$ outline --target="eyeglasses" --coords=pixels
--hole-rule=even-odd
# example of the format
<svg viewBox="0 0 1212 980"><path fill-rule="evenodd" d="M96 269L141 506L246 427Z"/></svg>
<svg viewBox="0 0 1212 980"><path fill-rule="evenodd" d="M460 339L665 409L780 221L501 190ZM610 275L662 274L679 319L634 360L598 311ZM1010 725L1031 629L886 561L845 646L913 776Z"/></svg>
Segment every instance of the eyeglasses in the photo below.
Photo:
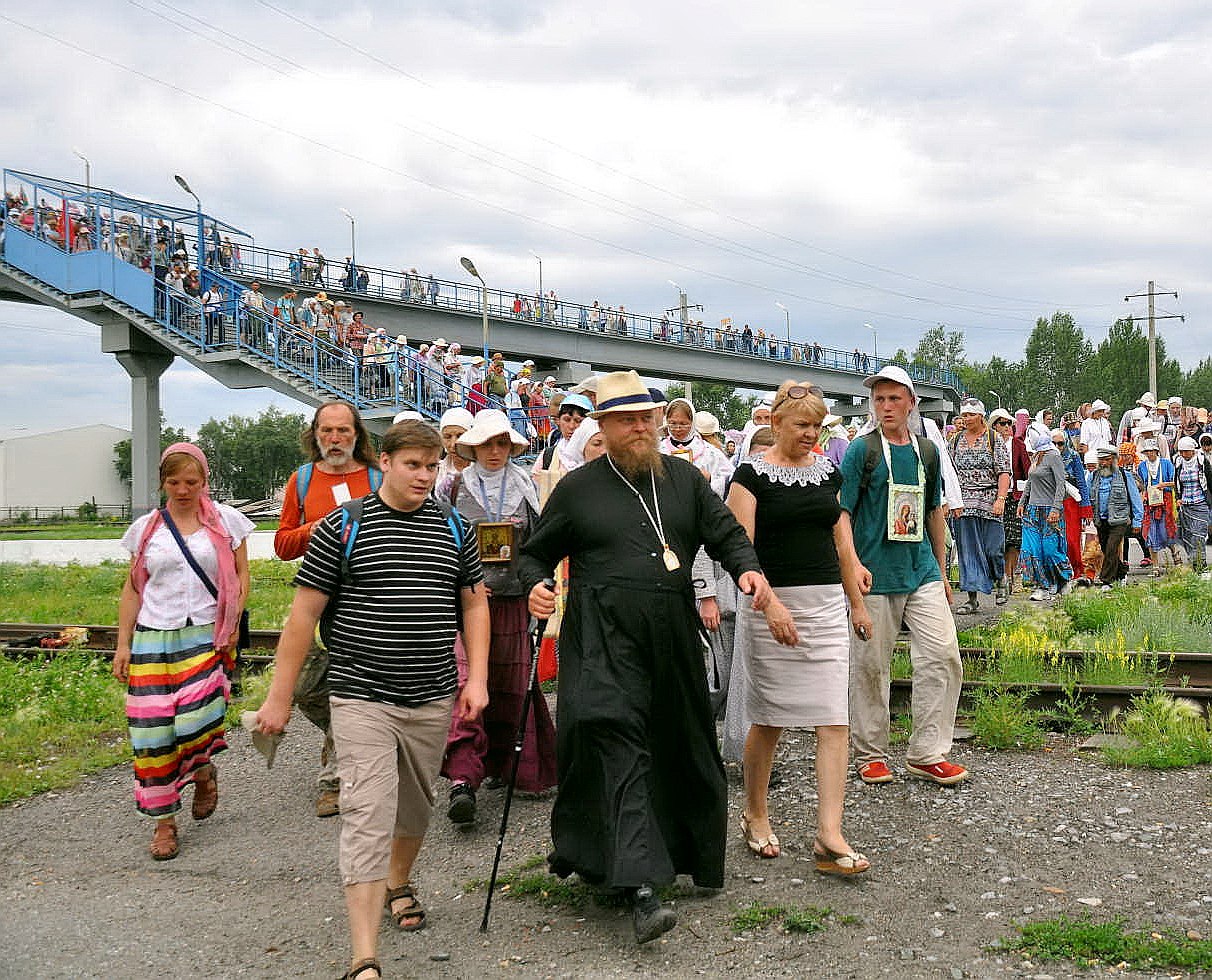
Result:
<svg viewBox="0 0 1212 980"><path fill-rule="evenodd" d="M816 385L794 385L785 390L774 403L772 407L772 412L777 410L783 403L790 399L802 399L811 394L823 399L823 392L822 388Z"/></svg>

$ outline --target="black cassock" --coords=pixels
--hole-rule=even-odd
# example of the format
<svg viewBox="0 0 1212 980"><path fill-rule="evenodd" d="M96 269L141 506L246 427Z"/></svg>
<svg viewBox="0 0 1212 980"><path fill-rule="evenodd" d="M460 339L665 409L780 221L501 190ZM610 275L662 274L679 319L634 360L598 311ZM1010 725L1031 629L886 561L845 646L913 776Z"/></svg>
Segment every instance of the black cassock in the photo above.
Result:
<svg viewBox="0 0 1212 980"><path fill-rule="evenodd" d="M633 491L603 456L560 479L521 555L521 576L528 591L566 556L571 557L571 590L559 640L560 660L557 711L558 791L552 814L552 871L562 876L574 871L590 883L619 887L667 884L677 874L689 874L701 886L722 887L726 826L726 783L710 707L690 569L700 544L734 577L761 567L745 533L699 471L684 460L664 456L665 476L656 483L665 536L682 567L667 571L658 534ZM637 486L652 511L651 481L642 477Z"/></svg>

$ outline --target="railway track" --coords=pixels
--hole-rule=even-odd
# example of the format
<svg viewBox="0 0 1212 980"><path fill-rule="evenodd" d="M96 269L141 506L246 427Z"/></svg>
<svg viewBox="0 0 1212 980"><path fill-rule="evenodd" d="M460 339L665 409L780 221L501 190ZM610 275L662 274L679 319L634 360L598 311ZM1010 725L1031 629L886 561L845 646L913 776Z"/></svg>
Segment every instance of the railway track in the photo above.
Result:
<svg viewBox="0 0 1212 980"><path fill-rule="evenodd" d="M1212 653L1151 653L1140 655L1129 652L1128 656L1156 657L1158 665L1165 670L1160 678L1167 693L1196 700L1212 714ZM43 636L56 636L70 624L50 624L0 623L0 651L10 656L52 655L57 651L41 649L37 642ZM1133 697L1156 688L1136 685L1080 685L1081 694L1092 699L1101 712L1125 707ZM278 630L251 630L252 649L243 653L241 659L251 667L270 665L280 636ZM998 685L1004 688L1034 690L1034 706L1045 707L1065 697L1070 691L1065 685L1045 682L1025 682ZM87 625L88 639L84 647L102 657L112 657L117 635L117 627L105 625ZM908 707L911 680L892 680L892 701L897 708ZM989 656L986 648L963 647L960 652L966 661L974 661ZM1079 663L1086 651L1065 650L1058 653L1062 658ZM967 692L987 686L988 682L967 679L963 685Z"/></svg>

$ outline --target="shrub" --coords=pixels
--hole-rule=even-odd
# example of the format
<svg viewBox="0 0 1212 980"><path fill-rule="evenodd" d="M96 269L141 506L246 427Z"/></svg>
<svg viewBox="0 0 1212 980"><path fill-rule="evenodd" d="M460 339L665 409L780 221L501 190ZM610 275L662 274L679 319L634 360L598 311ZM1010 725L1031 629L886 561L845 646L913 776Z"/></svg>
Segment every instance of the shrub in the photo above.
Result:
<svg viewBox="0 0 1212 980"><path fill-rule="evenodd" d="M1160 769L1178 768L1212 762L1212 733L1199 705L1189 699L1173 697L1161 691L1153 691L1133 699L1128 711L1114 715L1112 720L1122 734L1133 742L1128 746L1107 746L1103 751L1109 762L1119 765Z"/></svg>
<svg viewBox="0 0 1212 980"><path fill-rule="evenodd" d="M1028 689L1008 690L990 687L976 690L971 696L971 728L976 741L986 747L996 749L1025 749L1037 747L1043 743L1045 736L1042 713L1027 705L1036 692Z"/></svg>

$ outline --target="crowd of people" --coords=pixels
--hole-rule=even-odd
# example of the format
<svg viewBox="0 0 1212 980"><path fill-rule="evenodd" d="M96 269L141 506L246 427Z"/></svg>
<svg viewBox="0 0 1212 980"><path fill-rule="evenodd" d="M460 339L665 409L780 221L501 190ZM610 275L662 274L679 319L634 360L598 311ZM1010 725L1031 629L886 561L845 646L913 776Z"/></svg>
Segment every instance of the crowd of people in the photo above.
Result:
<svg viewBox="0 0 1212 980"><path fill-rule="evenodd" d="M1207 407L1184 406L1182 397L1158 398L1146 391L1113 428L1110 404L1100 399L1062 413L1056 408L987 411L980 399L968 398L961 404L955 432L948 436L950 526L959 567L959 585L968 598L956 611L966 615L980 611L979 595L993 595L995 604L1004 604L1020 585L1031 587L1030 599L1044 602L1079 586L1096 586L1106 591L1123 582L1129 569L1129 542L1138 542L1140 567L1158 569L1185 565L1203 571L1206 560L1212 481L1212 428Z"/></svg>
<svg viewBox="0 0 1212 980"><path fill-rule="evenodd" d="M851 443L813 385L789 381L756 408L734 456L727 453L718 418L644 385L633 371L593 377L550 399L551 432L530 468L514 461L533 445L504 410L448 407L436 427L413 417L393 423L376 454L356 407L344 401L321 405L301 439L308 461L287 480L275 549L284 560L303 557L269 695L252 723L258 739L281 734L295 706L322 732L315 814L341 817L340 860L353 949L349 976L379 976L378 921L385 908L399 930L414 931L428 922L413 872L444 775L446 817L473 827L481 793L512 778L515 733L524 730L516 788L553 796L551 870L627 896L637 942L651 941L678 921L657 891L680 873L709 888L723 886L727 797L717 724L723 722L723 756L744 762L745 801L740 833L756 860L775 859L782 850L768 807L770 768L783 727L816 728L818 805L811 860L822 875L861 875L872 865L842 831L850 745L865 782L888 782L888 661L901 622L914 634L916 727L906 753L906 772L948 786L968 775L948 760L960 675L958 647L947 603L940 456L915 435L913 382L897 367L872 375L870 430ZM136 523L127 537L133 571L124 590L116 674L128 683L128 714L136 750L136 806L155 821L151 857L167 861L179 853L177 817L191 782L195 821L214 813L231 655L247 595L246 522L208 498L206 458L192 445L167 449L160 472L169 505ZM530 617L549 623L557 645L559 693L554 721L539 690Z"/></svg>

